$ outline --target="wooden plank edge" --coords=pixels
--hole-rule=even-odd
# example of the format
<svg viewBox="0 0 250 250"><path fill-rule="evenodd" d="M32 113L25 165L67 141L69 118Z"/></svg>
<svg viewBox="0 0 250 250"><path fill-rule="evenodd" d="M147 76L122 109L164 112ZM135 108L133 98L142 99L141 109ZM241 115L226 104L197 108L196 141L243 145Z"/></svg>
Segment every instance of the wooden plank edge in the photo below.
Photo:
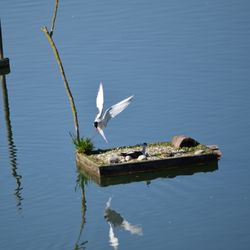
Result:
<svg viewBox="0 0 250 250"><path fill-rule="evenodd" d="M106 176L119 175L130 174L140 172L149 172L156 171L164 169L176 169L180 167L184 167L186 166L204 164L209 163L214 161L218 161L217 155L213 154L200 154L202 155L187 156L183 156L163 159L155 160L149 160L141 161L116 164L110 165L100 166L99 169L100 176Z"/></svg>
<svg viewBox="0 0 250 250"><path fill-rule="evenodd" d="M77 152L76 153L76 163L78 168L83 169L87 172L96 176L100 176L100 173L98 165L94 163L94 162L89 159L84 155Z"/></svg>

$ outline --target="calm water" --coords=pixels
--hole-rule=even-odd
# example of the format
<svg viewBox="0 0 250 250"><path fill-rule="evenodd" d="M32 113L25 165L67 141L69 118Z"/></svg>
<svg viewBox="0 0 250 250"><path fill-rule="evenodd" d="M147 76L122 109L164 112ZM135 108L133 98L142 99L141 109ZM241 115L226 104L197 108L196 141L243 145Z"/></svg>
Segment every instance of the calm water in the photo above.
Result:
<svg viewBox="0 0 250 250"><path fill-rule="evenodd" d="M73 147L69 134L73 129L72 115L59 71L54 56L46 38L39 28L45 25L50 27L54 1L0 0L0 16L2 23L5 56L10 58L11 72L6 78L8 92L9 116L1 94L0 125L0 249L78 249L130 249L250 249L250 155L248 151L250 144L249 128L250 88L250 2L245 0L206 0L176 1L144 0L60 1L54 36L78 109L81 134L93 137L96 147L101 148L169 140L175 134L188 134L203 143L220 145L223 155L216 171L186 175L179 173L175 178L161 177L152 180L102 187L90 181L83 190L77 185L78 174L76 170ZM96 135L91 123L96 115L95 99L100 80L104 84L107 107L134 93L135 99L128 109L110 124L105 132L111 144L107 146L100 136Z"/></svg>

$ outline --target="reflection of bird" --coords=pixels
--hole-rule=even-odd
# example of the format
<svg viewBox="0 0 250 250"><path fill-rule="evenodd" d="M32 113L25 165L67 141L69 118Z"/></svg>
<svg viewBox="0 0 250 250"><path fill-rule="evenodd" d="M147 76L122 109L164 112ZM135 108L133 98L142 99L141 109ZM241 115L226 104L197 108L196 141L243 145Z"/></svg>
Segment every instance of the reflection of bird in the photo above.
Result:
<svg viewBox="0 0 250 250"><path fill-rule="evenodd" d="M111 223L107 223L109 224L109 241L111 246L116 250L117 250L119 245L119 241L117 237L115 237L114 231L112 226Z"/></svg>
<svg viewBox="0 0 250 250"><path fill-rule="evenodd" d="M96 100L96 105L98 109L99 113L97 115L94 122L94 125L98 132L99 132L106 142L108 142L106 138L103 130L107 125L108 121L112 118L113 118L125 109L130 103L133 97L134 96L131 96L114 105L109 108L104 112L103 113L104 97L103 86L101 82L99 88L99 89Z"/></svg>
<svg viewBox="0 0 250 250"><path fill-rule="evenodd" d="M111 223L113 226L118 227L116 226L121 226L124 220L124 218L118 213L114 210L111 209L111 198L109 198L109 201L108 201L106 206L104 218L108 221L107 222Z"/></svg>
<svg viewBox="0 0 250 250"><path fill-rule="evenodd" d="M124 157L129 156L133 159L137 159L140 155L144 155L147 156L146 150L147 144L148 143L143 143L142 146L142 150L138 150L129 152L128 153L124 152L123 151L120 155Z"/></svg>
<svg viewBox="0 0 250 250"><path fill-rule="evenodd" d="M135 225L130 224L126 219L122 217L123 216L115 211L116 210L111 209L111 199L110 197L106 205L104 217L108 223L110 228L109 231L109 237L110 245L114 247L114 249L118 249L119 241L117 237L115 236L114 231L114 227L119 227L125 230L130 232L131 234L142 235L142 228Z"/></svg>

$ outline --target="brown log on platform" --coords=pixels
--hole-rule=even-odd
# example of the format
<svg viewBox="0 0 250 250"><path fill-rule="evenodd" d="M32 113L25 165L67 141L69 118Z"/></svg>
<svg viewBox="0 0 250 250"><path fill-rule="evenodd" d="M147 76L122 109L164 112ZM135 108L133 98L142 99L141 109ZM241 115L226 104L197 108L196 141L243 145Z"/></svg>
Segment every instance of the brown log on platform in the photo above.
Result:
<svg viewBox="0 0 250 250"><path fill-rule="evenodd" d="M194 147L200 144L199 142L192 138L184 135L177 135L172 138L172 143L176 148L189 147Z"/></svg>

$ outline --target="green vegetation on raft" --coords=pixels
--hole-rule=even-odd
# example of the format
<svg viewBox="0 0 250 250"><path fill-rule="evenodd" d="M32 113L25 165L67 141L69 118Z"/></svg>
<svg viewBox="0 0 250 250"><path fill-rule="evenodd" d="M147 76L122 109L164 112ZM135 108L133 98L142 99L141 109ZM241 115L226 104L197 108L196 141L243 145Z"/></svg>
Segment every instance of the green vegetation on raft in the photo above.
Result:
<svg viewBox="0 0 250 250"><path fill-rule="evenodd" d="M78 153L80 153L84 154L89 155L93 152L94 146L94 145L91 139L87 137L83 137L78 140L76 137L77 136L71 135L72 141L75 146L76 149Z"/></svg>
<svg viewBox="0 0 250 250"><path fill-rule="evenodd" d="M108 152L113 152L115 153L117 151L129 149L135 150L140 149L142 148L142 144L137 144L135 145L127 146L123 146L114 148L110 148L105 150L98 150L94 151L94 154L96 154ZM168 147L173 147L172 143L170 142L155 142L157 143L148 144L147 147L159 146Z"/></svg>
<svg viewBox="0 0 250 250"><path fill-rule="evenodd" d="M208 152L209 150L209 152L211 151L206 145L200 144L194 147L185 147L179 148L185 152L189 152L192 153L198 150L202 150Z"/></svg>
<svg viewBox="0 0 250 250"><path fill-rule="evenodd" d="M169 147L173 147L173 145L171 141L167 141L169 142L158 142L150 144L147 145L149 146L162 146Z"/></svg>

